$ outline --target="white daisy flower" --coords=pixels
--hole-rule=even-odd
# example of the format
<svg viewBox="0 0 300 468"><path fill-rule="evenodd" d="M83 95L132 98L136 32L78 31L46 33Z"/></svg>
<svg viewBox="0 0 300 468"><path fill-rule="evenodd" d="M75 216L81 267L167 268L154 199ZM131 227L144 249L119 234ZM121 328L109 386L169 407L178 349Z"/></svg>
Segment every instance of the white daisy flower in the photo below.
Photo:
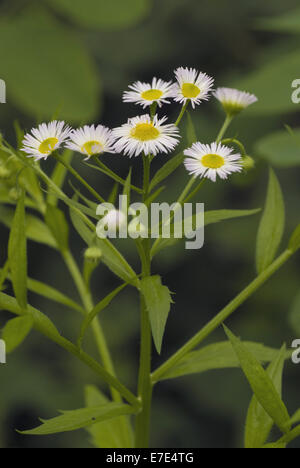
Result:
<svg viewBox="0 0 300 468"><path fill-rule="evenodd" d="M63 143L67 140L71 132L71 128L68 126L66 126L64 121L53 121L49 124L43 123L38 128L32 129L31 133L26 134L23 140L23 146L21 150L29 154L29 157L34 157L36 160L45 159L52 153L56 150L61 147Z"/></svg>
<svg viewBox="0 0 300 468"><path fill-rule="evenodd" d="M160 79L154 78L153 79L151 84L138 81L128 87L132 90L124 92L123 97L123 102L131 102L142 105L144 109L156 102L160 108L164 103L169 104L168 98L174 97L174 84L171 82L166 82Z"/></svg>
<svg viewBox="0 0 300 468"><path fill-rule="evenodd" d="M190 100L193 107L194 108L203 101L208 99L214 83L214 79L210 77L206 74L198 71L196 69L179 67L175 72L177 83L174 88L175 92L175 101L185 103Z"/></svg>
<svg viewBox="0 0 300 468"><path fill-rule="evenodd" d="M83 127L72 131L68 141L66 147L74 151L79 152L87 156L86 159L89 159L91 156L106 153L115 153L113 146L115 141L111 130L101 125L95 126L96 125L88 126L87 125Z"/></svg>
<svg viewBox="0 0 300 468"><path fill-rule="evenodd" d="M226 179L232 173L237 172L241 172L243 167L242 158L240 154L233 154L233 149L216 142L209 145L198 142L192 145L192 147L184 151L184 154L189 157L185 159L184 163L186 168L190 173L192 175L208 178L215 182L217 175L222 179Z"/></svg>
<svg viewBox="0 0 300 468"><path fill-rule="evenodd" d="M128 120L128 122L120 127L113 130L113 133L117 140L115 144L115 148L118 153L123 152L131 157L140 155L141 153L157 155L159 153L167 153L173 150L179 142L179 129L173 124L164 124L168 118L164 117L160 120L156 114L152 121L149 115L143 115Z"/></svg>
<svg viewBox="0 0 300 468"><path fill-rule="evenodd" d="M258 101L258 98L253 94L246 92L240 91L236 89L228 88L219 88L214 92L214 96L222 103L223 107L227 114L231 115L235 115L239 113L244 109L254 103Z"/></svg>

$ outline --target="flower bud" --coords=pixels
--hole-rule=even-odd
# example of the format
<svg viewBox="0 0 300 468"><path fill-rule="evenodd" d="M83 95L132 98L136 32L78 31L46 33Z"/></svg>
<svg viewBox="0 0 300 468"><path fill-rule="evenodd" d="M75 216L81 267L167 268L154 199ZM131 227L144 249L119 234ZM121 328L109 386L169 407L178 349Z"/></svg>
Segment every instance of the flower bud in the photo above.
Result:
<svg viewBox="0 0 300 468"><path fill-rule="evenodd" d="M5 180L10 178L12 174L12 172L6 167L2 165L0 165L0 180Z"/></svg>
<svg viewBox="0 0 300 468"><path fill-rule="evenodd" d="M100 248L95 246L91 247L90 247L85 251L84 256L87 261L93 263L99 263L101 259L102 255L102 252Z"/></svg>
<svg viewBox="0 0 300 468"><path fill-rule="evenodd" d="M249 171L255 168L255 162L253 158L247 155L245 156L244 156L242 161L243 163L243 167L245 171Z"/></svg>

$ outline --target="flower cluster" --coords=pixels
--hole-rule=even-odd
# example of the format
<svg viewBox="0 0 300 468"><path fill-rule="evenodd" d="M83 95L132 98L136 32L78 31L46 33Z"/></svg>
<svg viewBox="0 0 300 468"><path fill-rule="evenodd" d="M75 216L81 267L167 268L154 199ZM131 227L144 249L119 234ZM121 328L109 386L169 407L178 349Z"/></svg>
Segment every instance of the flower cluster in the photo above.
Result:
<svg viewBox="0 0 300 468"><path fill-rule="evenodd" d="M151 113L129 119L124 125L111 130L101 125L85 126L76 130L72 129L63 122L54 121L49 124L43 123L24 137L22 150L37 160L44 159L63 146L84 155L86 159L105 153L122 153L131 157L143 154L148 156L172 152L180 141L179 126L180 118L175 124L167 122L167 117L159 117L155 110L165 104L169 104L171 100L182 103L182 116L189 103L194 108L213 95L222 105L229 119L234 116L250 105L257 101L256 97L248 93L228 88L219 88L213 91L214 79L206 74L191 68L180 67L175 72L176 83L168 82L153 77L152 83L136 82L123 95L123 102L139 104L144 108L150 108ZM241 171L243 166L241 154L234 154L232 149L224 146L218 141L209 145L198 142L184 151L185 157L185 167L191 175L205 177L215 181L217 175L224 180L229 174Z"/></svg>

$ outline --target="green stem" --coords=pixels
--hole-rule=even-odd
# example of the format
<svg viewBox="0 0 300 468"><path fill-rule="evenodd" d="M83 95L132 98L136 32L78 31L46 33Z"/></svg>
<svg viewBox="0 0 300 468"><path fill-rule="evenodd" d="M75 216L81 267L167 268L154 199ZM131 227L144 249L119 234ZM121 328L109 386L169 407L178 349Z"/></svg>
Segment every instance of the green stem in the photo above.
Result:
<svg viewBox="0 0 300 468"><path fill-rule="evenodd" d="M59 155L57 153L53 155L77 180L93 195L96 199L102 203L106 202L105 201L103 197L87 183L71 165Z"/></svg>
<svg viewBox="0 0 300 468"><path fill-rule="evenodd" d="M141 293L140 301L141 303L141 336L140 359L138 386L138 396L142 404L142 411L138 414L136 419L135 440L135 448L148 448L150 435L150 421L152 397L151 368L152 339L151 326L144 298ZM140 254L142 263L142 279L151 275L151 260L150 253L151 247L150 238L143 240L144 254ZM143 160L144 164L144 202L149 195L150 175L150 166L151 162L148 156L144 156Z"/></svg>
<svg viewBox="0 0 300 468"><path fill-rule="evenodd" d="M175 123L175 126L179 126L180 123L187 109L190 102L190 100L188 100L182 107L181 111L178 117L178 118Z"/></svg>
<svg viewBox="0 0 300 468"><path fill-rule="evenodd" d="M217 139L217 143L220 143L229 127L233 119L233 116L229 115L227 115L223 125L218 135Z"/></svg>
<svg viewBox="0 0 300 468"><path fill-rule="evenodd" d="M206 181L206 179L202 179L198 185L188 196L184 201L184 203L188 203L189 201L193 199L200 190Z"/></svg>
<svg viewBox="0 0 300 468"><path fill-rule="evenodd" d="M279 257L262 273L252 282L234 299L215 317L170 358L152 374L152 380L153 384L159 381L166 372L177 364L183 357L197 346L222 324L233 312L251 296L293 255L293 251L287 250Z"/></svg>
<svg viewBox="0 0 300 468"><path fill-rule="evenodd" d="M94 306L89 289L84 281L79 269L70 251L63 251L62 254L66 264L69 270L80 295L82 302L87 314L92 310ZM111 374L115 377L115 371L114 367L107 345L103 331L98 319L94 319L92 323L92 328L95 338L99 352L101 358L103 363L104 368ZM111 388L111 393L114 401L119 402L121 398L118 392L113 388Z"/></svg>

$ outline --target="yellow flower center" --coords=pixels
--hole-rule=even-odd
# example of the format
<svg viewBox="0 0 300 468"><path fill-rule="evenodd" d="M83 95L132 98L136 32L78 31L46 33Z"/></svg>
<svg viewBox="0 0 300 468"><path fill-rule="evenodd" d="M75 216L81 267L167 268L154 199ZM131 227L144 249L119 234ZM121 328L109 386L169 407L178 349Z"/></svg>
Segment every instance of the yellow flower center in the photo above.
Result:
<svg viewBox="0 0 300 468"><path fill-rule="evenodd" d="M142 93L141 96L144 99L150 101L154 101L159 99L163 96L163 92L161 90L155 89L151 89Z"/></svg>
<svg viewBox="0 0 300 468"><path fill-rule="evenodd" d="M199 95L201 91L199 87L192 83L184 83L182 86L182 93L185 98L195 98Z"/></svg>
<svg viewBox="0 0 300 468"><path fill-rule="evenodd" d="M52 153L55 148L55 147L59 141L57 138L53 137L45 140L40 144L39 148L39 152L46 155Z"/></svg>
<svg viewBox="0 0 300 468"><path fill-rule="evenodd" d="M90 156L94 154L98 154L102 152L103 152L103 145L98 141L89 141L84 144L81 149L82 149L83 152L88 154Z"/></svg>
<svg viewBox="0 0 300 468"><path fill-rule="evenodd" d="M151 123L140 123L142 124L137 124L135 128L131 130L131 137L141 141L148 141L157 139L159 137L160 133L158 129L154 127L155 126Z"/></svg>
<svg viewBox="0 0 300 468"><path fill-rule="evenodd" d="M224 164L225 162L223 157L219 155L215 154L208 154L204 156L203 156L201 161L203 165L204 166L211 169L216 169L221 168Z"/></svg>

